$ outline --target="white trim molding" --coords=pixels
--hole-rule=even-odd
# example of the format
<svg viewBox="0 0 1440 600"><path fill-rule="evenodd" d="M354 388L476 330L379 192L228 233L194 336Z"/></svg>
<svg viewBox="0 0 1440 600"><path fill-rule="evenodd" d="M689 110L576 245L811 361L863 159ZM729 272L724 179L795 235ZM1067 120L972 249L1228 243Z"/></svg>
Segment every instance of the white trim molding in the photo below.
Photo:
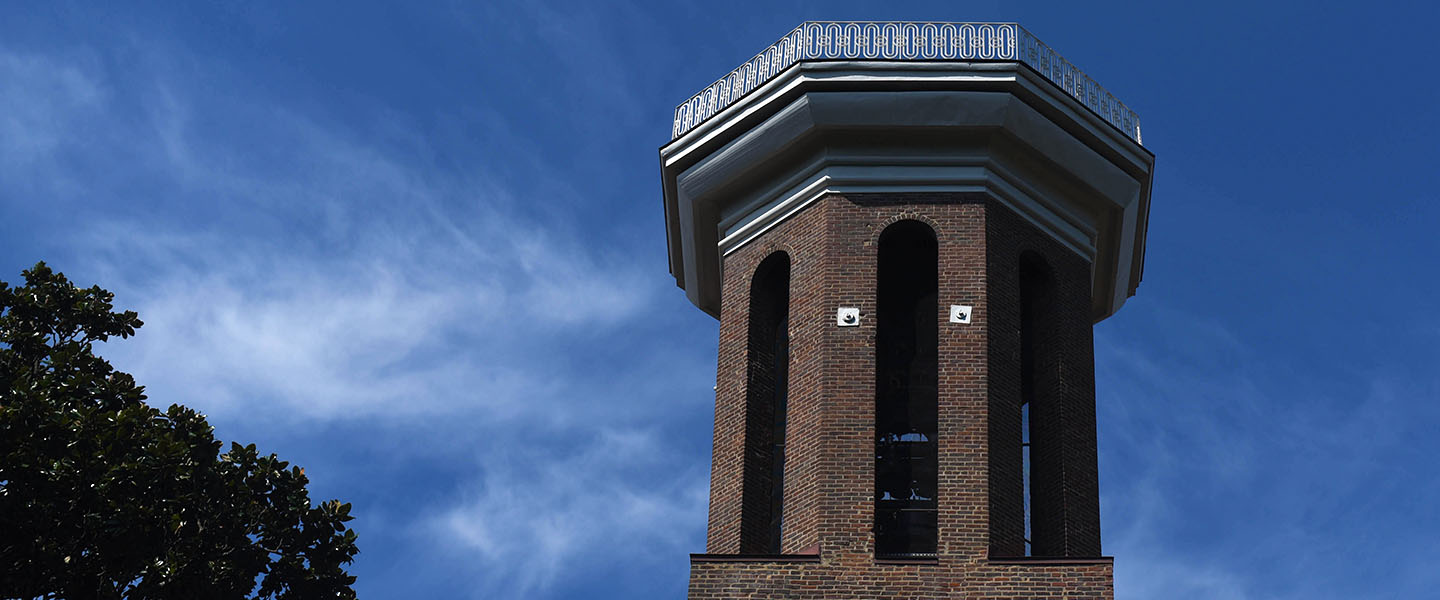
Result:
<svg viewBox="0 0 1440 600"><path fill-rule="evenodd" d="M671 272L694 304L718 317L722 259L829 193L981 192L1005 205L1092 264L1092 312L1096 322L1114 313L1134 291L1141 278L1154 154L1027 66L1013 62L891 62L881 61L799 62L692 128L660 150Z"/></svg>

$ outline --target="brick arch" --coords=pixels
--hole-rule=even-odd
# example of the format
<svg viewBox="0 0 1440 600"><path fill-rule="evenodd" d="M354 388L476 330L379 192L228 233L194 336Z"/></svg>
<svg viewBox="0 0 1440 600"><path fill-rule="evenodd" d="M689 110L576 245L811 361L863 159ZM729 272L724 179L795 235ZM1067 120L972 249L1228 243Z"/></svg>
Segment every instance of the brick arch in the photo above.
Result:
<svg viewBox="0 0 1440 600"><path fill-rule="evenodd" d="M745 357L745 385L744 450L741 497L740 550L741 554L779 554L782 529L786 426L790 352L788 328L793 266L790 254L783 251L773 251L765 254L750 274L749 281Z"/></svg>
<svg viewBox="0 0 1440 600"><path fill-rule="evenodd" d="M879 222L873 231L869 241L878 253L879 240L890 227L903 221L916 221L927 226L938 242L944 239L944 229L939 222L928 215L914 210L906 210L891 215Z"/></svg>
<svg viewBox="0 0 1440 600"><path fill-rule="evenodd" d="M747 252L743 246L732 254L730 258L739 258L742 262L735 266L741 268L749 275L742 278L746 287L743 291L748 295L750 286L753 282L755 272L763 263L777 253L784 253L789 257L792 272L796 265L797 250L787 241L771 240L752 248Z"/></svg>
<svg viewBox="0 0 1440 600"><path fill-rule="evenodd" d="M918 218L900 218L882 229L876 249L875 428L875 555L884 558L920 558L937 556L938 510L938 405L939 343L936 313L939 284L939 240L935 227Z"/></svg>

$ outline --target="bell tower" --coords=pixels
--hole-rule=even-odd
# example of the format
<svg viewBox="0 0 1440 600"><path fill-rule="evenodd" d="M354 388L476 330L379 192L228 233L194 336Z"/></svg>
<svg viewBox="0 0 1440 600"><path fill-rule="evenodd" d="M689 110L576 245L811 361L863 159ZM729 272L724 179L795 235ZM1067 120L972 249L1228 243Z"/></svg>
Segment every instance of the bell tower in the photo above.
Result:
<svg viewBox="0 0 1440 600"><path fill-rule="evenodd" d="M1011 23L857 23L807 22L676 109L671 142L660 148L670 269L692 303L721 321L707 551L691 556L690 598L1113 598L1112 560L1101 553L1092 325L1119 310L1141 279L1154 155L1142 146L1137 115L1023 28Z"/></svg>

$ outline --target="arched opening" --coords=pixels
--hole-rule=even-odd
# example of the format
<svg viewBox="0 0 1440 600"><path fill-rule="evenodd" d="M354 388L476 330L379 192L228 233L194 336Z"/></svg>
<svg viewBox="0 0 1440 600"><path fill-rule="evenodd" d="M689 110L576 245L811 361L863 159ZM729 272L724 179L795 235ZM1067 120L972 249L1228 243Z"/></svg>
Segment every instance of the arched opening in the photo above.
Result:
<svg viewBox="0 0 1440 600"><path fill-rule="evenodd" d="M746 421L740 552L747 554L780 554L783 525L783 502L789 349L788 324L790 261L788 253L776 252L765 259L757 268L751 282L747 352Z"/></svg>
<svg viewBox="0 0 1440 600"><path fill-rule="evenodd" d="M1055 316L1051 270L1045 259L1037 253L1027 251L1021 255L1019 264L1020 347L1020 423L1024 556L1058 556L1061 550L1057 545L1063 517L1056 503L1058 495L1051 484L1059 481L1059 454L1045 425L1054 422L1054 412L1058 409L1054 392L1056 363Z"/></svg>
<svg viewBox="0 0 1440 600"><path fill-rule="evenodd" d="M876 555L884 557L934 557L937 548L938 430L938 245L934 230L919 221L902 221L889 226L880 236L877 281L875 522Z"/></svg>

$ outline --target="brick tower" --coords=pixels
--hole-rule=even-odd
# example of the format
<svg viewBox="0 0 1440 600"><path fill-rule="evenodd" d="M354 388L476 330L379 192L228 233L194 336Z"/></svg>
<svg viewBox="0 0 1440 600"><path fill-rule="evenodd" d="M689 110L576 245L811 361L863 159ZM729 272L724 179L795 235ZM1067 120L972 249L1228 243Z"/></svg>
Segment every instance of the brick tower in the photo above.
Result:
<svg viewBox="0 0 1440 600"><path fill-rule="evenodd" d="M1100 544L1092 325L1117 311L1141 280L1153 157L1141 144L1137 116L1019 25L971 23L806 23L676 109L672 141L660 149L671 272L694 304L721 321L707 553L691 556L690 598L1112 598L1112 564Z"/></svg>

